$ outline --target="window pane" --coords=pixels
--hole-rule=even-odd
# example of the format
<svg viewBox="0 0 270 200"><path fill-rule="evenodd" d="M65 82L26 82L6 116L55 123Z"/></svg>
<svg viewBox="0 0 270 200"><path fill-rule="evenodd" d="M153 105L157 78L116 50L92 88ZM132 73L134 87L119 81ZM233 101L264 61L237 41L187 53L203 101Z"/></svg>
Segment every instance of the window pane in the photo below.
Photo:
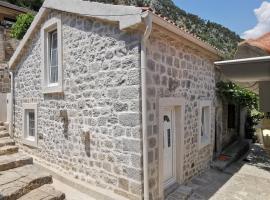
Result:
<svg viewBox="0 0 270 200"><path fill-rule="evenodd" d="M201 136L204 136L205 134L205 108L202 108L201 121Z"/></svg>
<svg viewBox="0 0 270 200"><path fill-rule="evenodd" d="M55 31L51 33L52 40L51 38L52 45L51 43L51 45L53 49L57 49L57 31Z"/></svg>
<svg viewBox="0 0 270 200"><path fill-rule="evenodd" d="M49 68L49 77L50 83L57 83L58 81L58 63L57 46L57 31L54 31L49 34L50 46L50 53Z"/></svg>
<svg viewBox="0 0 270 200"><path fill-rule="evenodd" d="M29 130L28 131L29 136L30 136L34 137L35 135L35 116L34 112L30 111L29 110L28 117L28 121L29 119L28 124L29 122L28 126Z"/></svg>
<svg viewBox="0 0 270 200"><path fill-rule="evenodd" d="M229 104L228 107L228 128L232 128L231 129L235 128L236 116L235 117L236 113L236 109L235 105L231 104Z"/></svg>
<svg viewBox="0 0 270 200"><path fill-rule="evenodd" d="M52 65L51 69L50 78L50 82L52 83L54 83L58 82L58 68L57 67L53 67Z"/></svg>
<svg viewBox="0 0 270 200"><path fill-rule="evenodd" d="M53 49L52 48L51 57L51 66L57 66L57 50Z"/></svg>

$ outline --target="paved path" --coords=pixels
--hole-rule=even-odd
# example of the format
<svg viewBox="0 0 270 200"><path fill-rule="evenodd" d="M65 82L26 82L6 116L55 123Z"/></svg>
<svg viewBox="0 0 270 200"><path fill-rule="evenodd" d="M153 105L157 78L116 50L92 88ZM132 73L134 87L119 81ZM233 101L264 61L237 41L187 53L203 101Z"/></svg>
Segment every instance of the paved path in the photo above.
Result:
<svg viewBox="0 0 270 200"><path fill-rule="evenodd" d="M64 193L65 193L66 199L64 200L95 200L95 199L73 188L68 185L67 185L62 182L57 180L58 179L53 179L53 181L52 186L56 189Z"/></svg>
<svg viewBox="0 0 270 200"><path fill-rule="evenodd" d="M270 200L270 154L266 151L262 149L260 145L253 145L251 150L246 159L246 161L241 160L233 164L229 167L223 172L212 169L207 170L206 172L190 181L182 190L187 191L191 188L191 192L187 195L187 194L181 195L181 186L175 193L179 195L174 195L167 199L174 200L188 199L191 200L259 200Z"/></svg>

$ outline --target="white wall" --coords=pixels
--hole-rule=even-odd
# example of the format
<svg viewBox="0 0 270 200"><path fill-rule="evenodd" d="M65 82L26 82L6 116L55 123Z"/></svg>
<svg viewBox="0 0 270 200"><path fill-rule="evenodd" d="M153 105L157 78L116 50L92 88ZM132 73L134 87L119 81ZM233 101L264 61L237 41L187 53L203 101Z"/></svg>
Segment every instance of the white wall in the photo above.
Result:
<svg viewBox="0 0 270 200"><path fill-rule="evenodd" d="M270 92L269 94L270 87L270 83L269 81L267 82L259 82L259 89L260 103L260 107L261 111L266 112L270 112Z"/></svg>
<svg viewBox="0 0 270 200"><path fill-rule="evenodd" d="M5 121L3 122L7 121L7 94L4 93L0 93L0 121Z"/></svg>

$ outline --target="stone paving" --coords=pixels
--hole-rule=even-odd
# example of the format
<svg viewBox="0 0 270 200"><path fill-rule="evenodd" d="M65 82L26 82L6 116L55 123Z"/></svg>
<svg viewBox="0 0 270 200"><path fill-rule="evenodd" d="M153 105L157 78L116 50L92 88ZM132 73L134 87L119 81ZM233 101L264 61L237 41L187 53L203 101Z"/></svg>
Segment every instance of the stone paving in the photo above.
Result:
<svg viewBox="0 0 270 200"><path fill-rule="evenodd" d="M222 172L215 169L210 169L204 173L198 176L193 179L185 186L180 186L173 194L169 195L168 200L180 200L184 199L193 200L262 200L270 200L270 189L269 191L270 183L270 155L268 151L263 149L259 144L254 144L251 149L249 153L245 158L238 161L234 163ZM184 193L179 192L181 189L185 191ZM191 191L188 194L187 191Z"/></svg>
<svg viewBox="0 0 270 200"><path fill-rule="evenodd" d="M51 175L41 170L33 164L33 159L30 157L18 151L14 141L8 137L8 132L4 126L3 122L0 122L0 200L17 200L15 199L24 200L64 200L66 196L62 192L55 190L55 188L48 184L51 184L53 180Z"/></svg>

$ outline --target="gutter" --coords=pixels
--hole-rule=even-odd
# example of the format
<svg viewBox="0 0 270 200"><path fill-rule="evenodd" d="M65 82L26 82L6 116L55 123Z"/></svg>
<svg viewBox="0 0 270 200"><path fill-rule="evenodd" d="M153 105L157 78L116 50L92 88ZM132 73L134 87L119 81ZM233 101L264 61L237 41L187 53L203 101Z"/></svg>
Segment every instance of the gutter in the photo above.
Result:
<svg viewBox="0 0 270 200"><path fill-rule="evenodd" d="M270 61L270 56L263 56L261 57L244 58L242 59L229 60L214 62L215 65L218 66L233 64L239 64L244 63L259 62Z"/></svg>
<svg viewBox="0 0 270 200"><path fill-rule="evenodd" d="M141 85L142 113L142 125L143 145L143 163L144 193L144 200L149 200L149 185L148 164L148 148L147 127L147 99L146 78L146 73L147 61L146 48L149 37L152 31L152 15L148 14L150 13L149 12L143 13L142 17L145 24L146 25L146 29L142 38L141 43Z"/></svg>
<svg viewBox="0 0 270 200"><path fill-rule="evenodd" d="M14 99L14 78L13 73L14 72L10 71L10 76L11 86L11 90L10 103L9 101L10 106L9 108L10 112L9 127L9 133L12 139L14 137L13 130L13 118L14 102L13 97Z"/></svg>

